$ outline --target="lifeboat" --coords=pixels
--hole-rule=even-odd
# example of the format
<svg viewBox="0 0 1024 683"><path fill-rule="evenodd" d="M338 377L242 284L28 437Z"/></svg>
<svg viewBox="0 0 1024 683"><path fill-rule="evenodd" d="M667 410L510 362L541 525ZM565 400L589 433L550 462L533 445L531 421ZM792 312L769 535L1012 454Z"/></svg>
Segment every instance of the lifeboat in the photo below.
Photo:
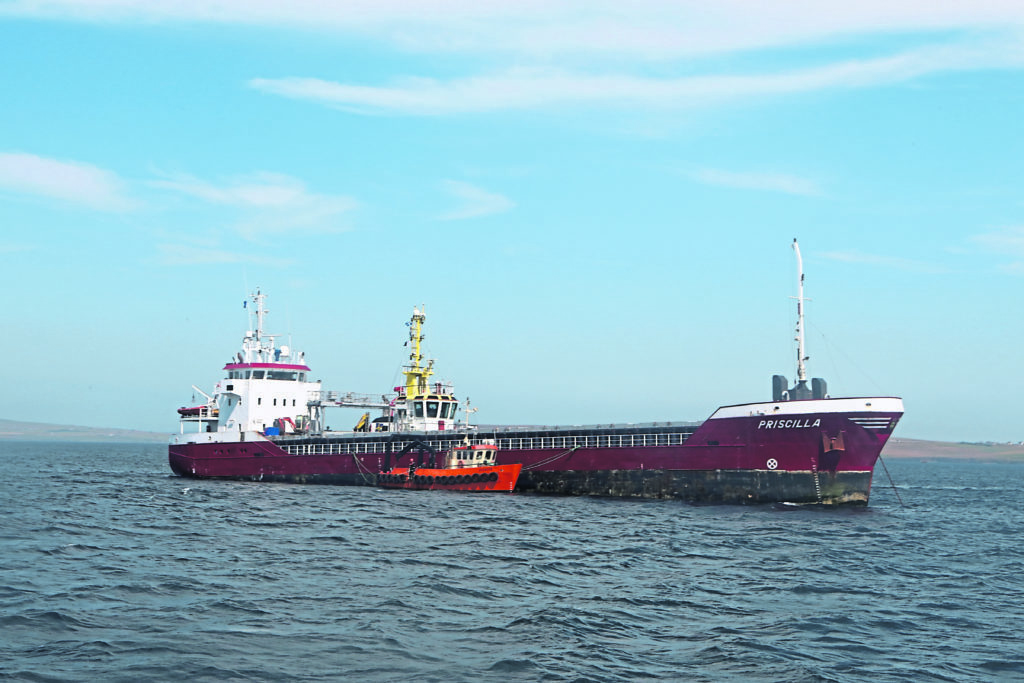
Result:
<svg viewBox="0 0 1024 683"><path fill-rule="evenodd" d="M219 413L218 407L208 405L203 405L187 407L182 407L177 410L178 414L182 417L217 417Z"/></svg>
<svg viewBox="0 0 1024 683"><path fill-rule="evenodd" d="M446 456L444 466L439 468L410 466L393 468L377 474L377 485L384 488L393 488L425 490L489 491L513 491L522 468L522 463L496 465L497 448L492 444L477 444L455 447Z"/></svg>

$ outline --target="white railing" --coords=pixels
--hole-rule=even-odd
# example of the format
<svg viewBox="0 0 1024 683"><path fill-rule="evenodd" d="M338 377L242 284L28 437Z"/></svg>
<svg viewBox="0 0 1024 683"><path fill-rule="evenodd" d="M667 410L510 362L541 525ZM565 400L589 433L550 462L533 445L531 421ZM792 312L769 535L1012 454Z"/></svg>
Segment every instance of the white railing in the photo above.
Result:
<svg viewBox="0 0 1024 683"><path fill-rule="evenodd" d="M676 446L682 445L693 432L668 432L663 433L610 434L596 435L528 437L499 437L494 440L499 450L562 450L588 448L638 448ZM298 444L278 443L288 454L297 455L369 454L400 451L410 443L401 438L390 442L382 440L347 439L343 441ZM444 452L465 442L460 438L452 439L429 439L423 440L437 452Z"/></svg>

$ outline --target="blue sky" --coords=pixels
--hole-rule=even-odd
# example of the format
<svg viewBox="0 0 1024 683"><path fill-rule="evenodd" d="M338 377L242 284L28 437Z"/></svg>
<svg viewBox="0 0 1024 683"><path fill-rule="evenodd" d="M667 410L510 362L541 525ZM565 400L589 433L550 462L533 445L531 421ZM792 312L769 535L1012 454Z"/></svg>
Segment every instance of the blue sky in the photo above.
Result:
<svg viewBox="0 0 1024 683"><path fill-rule="evenodd" d="M1011 2L526 2L144 2L140 0L0 1L0 277L8 351L0 418L173 432L176 408L192 401L191 383L210 390L247 326L242 300L259 285L269 297L269 326L301 349L328 389L374 393L396 385L404 358L405 323L414 305L426 304L428 353L484 422L561 424L705 419L717 406L769 399L772 373L795 375L793 237L799 238L807 272L809 373L827 378L832 395L901 395L908 409L898 435L943 440L1022 440L1024 221L1024 4Z"/></svg>

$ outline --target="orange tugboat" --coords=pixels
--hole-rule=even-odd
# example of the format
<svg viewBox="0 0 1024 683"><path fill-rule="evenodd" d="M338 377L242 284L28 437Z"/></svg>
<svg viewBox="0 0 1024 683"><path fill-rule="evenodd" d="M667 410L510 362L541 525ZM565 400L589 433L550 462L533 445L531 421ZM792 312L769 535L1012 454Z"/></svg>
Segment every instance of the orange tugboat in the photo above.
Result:
<svg viewBox="0 0 1024 683"><path fill-rule="evenodd" d="M491 491L513 491L522 468L522 463L496 465L497 447L492 444L474 444L454 447L447 453L443 468L421 467L396 467L377 475L377 485L386 488L398 488L423 490Z"/></svg>

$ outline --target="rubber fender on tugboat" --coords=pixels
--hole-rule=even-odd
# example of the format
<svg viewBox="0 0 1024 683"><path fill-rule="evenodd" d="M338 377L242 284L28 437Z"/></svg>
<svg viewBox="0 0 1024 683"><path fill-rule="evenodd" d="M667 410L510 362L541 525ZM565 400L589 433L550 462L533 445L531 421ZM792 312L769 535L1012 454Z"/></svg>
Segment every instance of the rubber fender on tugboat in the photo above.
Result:
<svg viewBox="0 0 1024 683"><path fill-rule="evenodd" d="M471 477L471 481L475 483L475 482L479 482L481 479L481 475L476 473L474 473Z"/></svg>

